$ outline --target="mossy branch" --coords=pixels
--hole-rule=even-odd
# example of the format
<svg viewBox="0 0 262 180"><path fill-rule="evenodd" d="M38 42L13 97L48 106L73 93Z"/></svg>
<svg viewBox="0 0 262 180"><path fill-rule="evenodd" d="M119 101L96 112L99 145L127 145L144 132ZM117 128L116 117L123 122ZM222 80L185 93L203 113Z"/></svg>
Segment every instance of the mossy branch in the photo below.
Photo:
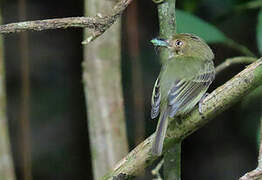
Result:
<svg viewBox="0 0 262 180"><path fill-rule="evenodd" d="M213 118L226 110L237 102L241 100L247 94L251 91L257 87L262 84L262 59L260 59L250 65L223 85L219 87L215 90L207 97L203 103L203 112L204 113L200 114L197 107L182 120L180 125L172 120L170 123L167 131L167 135L164 144L164 151L166 151L171 147L177 142L183 139L194 132L198 129L203 126L207 123ZM152 142L154 135L153 133L152 135L139 145L117 164L113 170L106 175L103 179L105 180L109 179L118 178L126 179L137 175L146 167L152 164L153 161L157 159L157 157L152 155L151 150Z"/></svg>
<svg viewBox="0 0 262 180"><path fill-rule="evenodd" d="M176 1L174 0L166 0L166 1L158 5L158 9L159 27L160 31L159 33L161 38L168 39L170 39L176 32L176 22L175 9L175 5ZM168 56L168 50L164 48L162 50L161 48L160 56L161 62L164 63Z"/></svg>
<svg viewBox="0 0 262 180"><path fill-rule="evenodd" d="M160 28L160 36L163 38L167 39L171 39L176 33L176 0L165 0L164 2L159 4L158 7L159 24ZM180 177L181 171L181 162L180 164L181 156L181 142L178 142L164 154L164 179L167 180L179 180L182 178ZM161 51L160 58L162 63L165 63L168 59L169 55L167 49L162 49Z"/></svg>
<svg viewBox="0 0 262 180"><path fill-rule="evenodd" d="M255 62L257 59L253 57L239 56L241 57L235 57L226 59L225 61L216 67L216 74L220 73L221 72L226 69L226 68L235 64L249 64Z"/></svg>

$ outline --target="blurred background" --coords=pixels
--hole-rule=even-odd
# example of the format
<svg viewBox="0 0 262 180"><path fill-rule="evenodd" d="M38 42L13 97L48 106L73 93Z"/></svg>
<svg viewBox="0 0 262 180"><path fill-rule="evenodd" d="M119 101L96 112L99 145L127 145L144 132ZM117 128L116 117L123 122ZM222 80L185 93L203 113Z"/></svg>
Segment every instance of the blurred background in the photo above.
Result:
<svg viewBox="0 0 262 180"><path fill-rule="evenodd" d="M21 131L25 130L31 138L29 142L31 155L32 177L37 180L47 180L92 179L92 174L87 120L82 82L82 67L83 55L81 42L83 38L82 29L66 29L64 30L51 30L39 32L29 32L25 35L17 34L9 34L4 36L4 54L6 78L7 106L8 123L11 143L11 148L17 180L22 180L21 153L24 149L20 147L21 140ZM182 145L182 179L187 180L193 179L210 180L228 180L237 179L245 173L255 168L257 164L259 121L262 110L262 86L246 97L239 103L187 138ZM150 1L133 1L124 14L122 20L122 77L126 120L130 151L136 145L155 131L157 120L150 120L150 105L152 89L160 69L158 52L150 43L151 39L158 36L158 21L156 5ZM177 14L177 24L179 32L190 32L200 35L209 43L215 54L215 65L219 64L229 57L248 55L260 56L262 51L262 43L259 44L260 30L259 16L262 5L261 1L237 0L177 0L177 8L181 10ZM3 24L25 20L33 20L77 16L83 16L84 1L79 0L74 1L70 0L27 0L25 12L23 16L23 3L13 0L1 0ZM218 75L208 91L210 92L244 68L246 64L232 66ZM21 103L25 96L28 97L29 111L29 118L23 120L23 111L27 111ZM26 88L21 82L26 73L29 73L30 89ZM153 179L149 171L144 176L137 179ZM29 71L23 68L25 63L29 64ZM28 56L28 63L23 59Z"/></svg>

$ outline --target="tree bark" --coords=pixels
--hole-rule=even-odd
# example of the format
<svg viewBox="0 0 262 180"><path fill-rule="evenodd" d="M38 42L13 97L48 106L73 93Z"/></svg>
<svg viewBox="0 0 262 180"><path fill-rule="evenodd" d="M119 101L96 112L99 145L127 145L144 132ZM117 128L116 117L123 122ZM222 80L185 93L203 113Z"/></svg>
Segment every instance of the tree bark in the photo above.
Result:
<svg viewBox="0 0 262 180"><path fill-rule="evenodd" d="M128 146L126 134L122 91L120 65L121 46L120 35L121 30L120 27L120 21L119 21L111 27L105 34L96 41L87 46L84 46L83 79L85 95L87 104L89 137L90 141L94 179L99 179L109 170L115 165L118 160L128 153ZM104 13L111 10L115 3L114 1L100 0L86 0L85 6L86 16L94 16L100 12ZM85 30L85 37L89 36L88 32Z"/></svg>
<svg viewBox="0 0 262 180"><path fill-rule="evenodd" d="M176 34L176 8L175 10L176 4L176 0L166 0L166 1L158 5L159 27L160 25L160 35L162 38L169 39ZM181 145L182 141L178 141L177 143L173 145L174 146L164 153L164 179L167 180L180 180L181 172ZM162 64L164 64L169 58L168 50L163 48L160 57Z"/></svg>

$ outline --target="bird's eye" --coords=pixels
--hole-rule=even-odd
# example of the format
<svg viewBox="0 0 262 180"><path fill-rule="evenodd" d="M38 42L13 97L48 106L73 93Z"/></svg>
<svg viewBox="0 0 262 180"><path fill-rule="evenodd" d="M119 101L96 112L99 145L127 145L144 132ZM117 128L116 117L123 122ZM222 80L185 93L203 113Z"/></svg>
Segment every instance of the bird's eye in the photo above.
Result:
<svg viewBox="0 0 262 180"><path fill-rule="evenodd" d="M178 46L182 46L183 44L183 42L179 40L176 40L175 45Z"/></svg>

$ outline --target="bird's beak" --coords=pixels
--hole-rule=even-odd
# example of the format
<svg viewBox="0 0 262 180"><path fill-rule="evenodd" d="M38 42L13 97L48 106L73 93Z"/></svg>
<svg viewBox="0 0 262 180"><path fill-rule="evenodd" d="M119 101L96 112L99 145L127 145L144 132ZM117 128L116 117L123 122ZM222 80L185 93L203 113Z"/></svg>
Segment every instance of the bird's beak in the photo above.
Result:
<svg viewBox="0 0 262 180"><path fill-rule="evenodd" d="M170 47L170 43L169 45L168 40L160 38L155 38L150 41L154 46L163 47Z"/></svg>

